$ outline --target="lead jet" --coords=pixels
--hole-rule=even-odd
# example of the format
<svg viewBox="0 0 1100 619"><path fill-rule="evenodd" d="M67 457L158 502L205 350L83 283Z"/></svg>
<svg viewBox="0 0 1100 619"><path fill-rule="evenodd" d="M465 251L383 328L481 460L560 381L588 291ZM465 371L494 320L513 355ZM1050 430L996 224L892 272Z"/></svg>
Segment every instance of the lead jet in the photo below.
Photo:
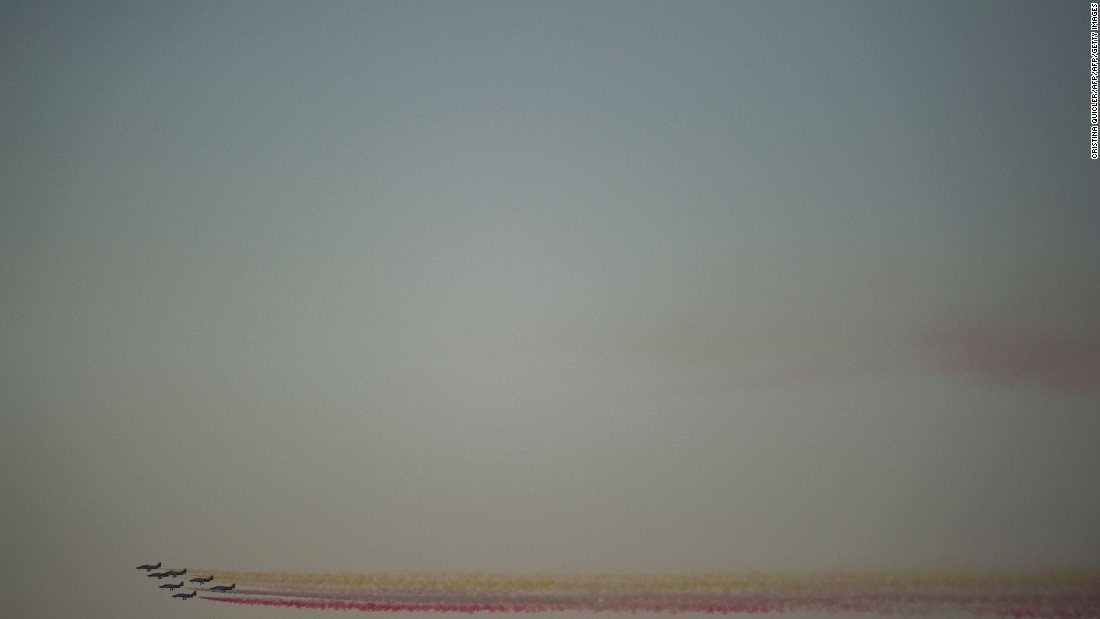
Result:
<svg viewBox="0 0 1100 619"><path fill-rule="evenodd" d="M197 591L193 591L189 594L183 593L178 593L171 596L174 598L189 599L194 597L197 595Z"/></svg>
<svg viewBox="0 0 1100 619"><path fill-rule="evenodd" d="M147 577L161 579L170 575L168 571L164 572L160 572L147 574Z"/></svg>
<svg viewBox="0 0 1100 619"><path fill-rule="evenodd" d="M165 584L159 586L159 588L172 590L180 588L185 584L181 581L177 584L173 584L169 583Z"/></svg>
<svg viewBox="0 0 1100 619"><path fill-rule="evenodd" d="M213 576L211 575L207 577L199 577L191 579L189 582L203 584L211 582L213 580Z"/></svg>
<svg viewBox="0 0 1100 619"><path fill-rule="evenodd" d="M235 583L228 586L222 585L211 587L209 591L227 592L235 589Z"/></svg>
<svg viewBox="0 0 1100 619"><path fill-rule="evenodd" d="M180 571L173 570L169 570L165 573L170 577L176 577L181 576L187 573L187 569L186 568Z"/></svg>
<svg viewBox="0 0 1100 619"><path fill-rule="evenodd" d="M137 567L136 569L143 570L150 572L155 569L159 569L161 566L161 562L154 565L148 564L144 564Z"/></svg>

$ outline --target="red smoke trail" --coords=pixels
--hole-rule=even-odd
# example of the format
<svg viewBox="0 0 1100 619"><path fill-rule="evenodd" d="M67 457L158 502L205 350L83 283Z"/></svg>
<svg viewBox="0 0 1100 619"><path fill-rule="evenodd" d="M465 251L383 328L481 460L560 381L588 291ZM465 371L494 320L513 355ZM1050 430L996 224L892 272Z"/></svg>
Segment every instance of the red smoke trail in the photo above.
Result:
<svg viewBox="0 0 1100 619"><path fill-rule="evenodd" d="M607 598L577 596L563 600L476 601L468 598L445 601L327 599L274 597L203 597L208 600L238 604L336 610L355 610L371 612L411 611L449 613L503 612L524 613L563 611L736 614L758 614L774 612L807 612L823 614L848 613L874 613L881 616L896 615L913 616L955 609L968 612L976 616L991 616L1020 619L1084 619L1100 617L1100 594L1073 595L901 595L892 596L873 595L848 598L828 596L789 597L780 595L773 598L756 596L740 599L736 596L695 598L651 596Z"/></svg>
<svg viewBox="0 0 1100 619"><path fill-rule="evenodd" d="M371 573L217 572L220 578L244 584L234 595L202 598L221 602L249 605L376 612L412 611L444 613L526 613L559 611L742 614L801 612L818 614L869 613L884 616L915 616L953 612L1018 619L1100 619L1100 569L1067 568L1019 572L827 573L785 574L558 574Z"/></svg>
<svg viewBox="0 0 1100 619"><path fill-rule="evenodd" d="M1043 387L1090 391L1100 389L1100 340L1087 338L1071 338L1047 336L1003 336L982 328L961 327L942 330L929 335L923 342L939 357L931 363L931 369L944 373L969 375L987 382L1006 384L1034 385Z"/></svg>

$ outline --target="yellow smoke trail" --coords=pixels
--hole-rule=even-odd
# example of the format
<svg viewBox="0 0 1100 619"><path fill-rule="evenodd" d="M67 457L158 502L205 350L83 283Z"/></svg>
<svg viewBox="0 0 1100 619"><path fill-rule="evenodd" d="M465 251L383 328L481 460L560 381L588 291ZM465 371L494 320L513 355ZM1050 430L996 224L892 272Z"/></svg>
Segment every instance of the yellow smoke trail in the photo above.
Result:
<svg viewBox="0 0 1100 619"><path fill-rule="evenodd" d="M450 572L405 572L337 573L240 571L193 568L188 573L213 574L218 582L235 582L241 585L386 592L491 593L514 592L575 593L709 593L752 592L802 594L817 593L842 594L850 592L936 590L941 592L960 591L1011 591L1019 593L1058 590L1081 590L1100 593L1100 568L1071 568L976 572L952 571L863 572L705 573L651 574L632 573L616 574L517 574Z"/></svg>

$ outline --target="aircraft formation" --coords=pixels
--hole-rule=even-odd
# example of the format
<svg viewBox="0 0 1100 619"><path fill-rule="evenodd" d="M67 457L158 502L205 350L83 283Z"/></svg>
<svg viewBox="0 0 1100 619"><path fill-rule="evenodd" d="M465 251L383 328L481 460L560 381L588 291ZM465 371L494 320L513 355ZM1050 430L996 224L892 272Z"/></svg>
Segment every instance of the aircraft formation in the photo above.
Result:
<svg viewBox="0 0 1100 619"><path fill-rule="evenodd" d="M236 586L236 582L229 585L217 585L207 588L201 586L210 583L214 580L214 574L192 578L187 582L192 584L189 588L191 593L174 593L172 597L184 600L196 597L199 592L205 591L223 593L233 591ZM161 569L162 563L158 562L154 564L143 564L136 567L136 569L145 571L148 578L155 578L159 580L166 578L178 578L187 574L187 568L181 570L169 569L162 571L155 571ZM175 591L185 586L185 582L181 579L178 583L170 583L162 584L157 588L171 591Z"/></svg>

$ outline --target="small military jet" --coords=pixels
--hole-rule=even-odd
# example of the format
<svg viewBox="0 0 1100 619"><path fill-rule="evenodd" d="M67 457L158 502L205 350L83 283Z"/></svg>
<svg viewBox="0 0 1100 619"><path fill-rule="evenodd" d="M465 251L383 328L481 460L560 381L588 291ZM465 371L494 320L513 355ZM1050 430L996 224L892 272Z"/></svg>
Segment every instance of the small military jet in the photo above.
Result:
<svg viewBox="0 0 1100 619"><path fill-rule="evenodd" d="M227 592L235 589L235 583L234 583L228 586L224 585L214 586L207 590L211 591Z"/></svg>
<svg viewBox="0 0 1100 619"><path fill-rule="evenodd" d="M173 595L172 598L189 599L194 597L197 595L197 591L193 591L189 594L183 593L178 593Z"/></svg>
<svg viewBox="0 0 1100 619"><path fill-rule="evenodd" d="M165 573L170 577L176 577L181 576L187 573L187 568L179 571L170 569Z"/></svg>
<svg viewBox="0 0 1100 619"><path fill-rule="evenodd" d="M162 572L151 573L147 574L147 577L154 578L162 579L162 578L170 576L170 571L166 571Z"/></svg>
<svg viewBox="0 0 1100 619"><path fill-rule="evenodd" d="M169 583L165 584L159 586L159 588L172 590L180 588L185 584L181 581L177 584L173 584Z"/></svg>
<svg viewBox="0 0 1100 619"><path fill-rule="evenodd" d="M161 562L154 565L148 564L144 564L137 567L136 569L143 570L150 572L155 569L159 569L161 566Z"/></svg>
<svg viewBox="0 0 1100 619"><path fill-rule="evenodd" d="M213 576L211 575L207 577L199 577L191 579L189 582L203 584L211 582L213 580Z"/></svg>

